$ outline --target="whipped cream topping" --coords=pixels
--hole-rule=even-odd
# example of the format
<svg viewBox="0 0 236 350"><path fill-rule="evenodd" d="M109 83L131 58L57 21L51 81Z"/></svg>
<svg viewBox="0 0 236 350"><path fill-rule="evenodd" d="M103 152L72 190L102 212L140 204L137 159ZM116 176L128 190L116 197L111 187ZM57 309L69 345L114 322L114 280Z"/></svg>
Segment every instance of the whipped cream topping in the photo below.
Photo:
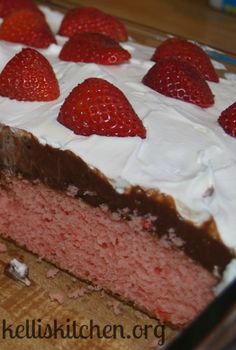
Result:
<svg viewBox="0 0 236 350"><path fill-rule="evenodd" d="M209 83L215 98L214 106L204 109L194 105L161 95L141 83L143 77L154 63L149 60L155 49L130 41L121 45L131 52L132 58L130 62L117 66L107 66L59 61L58 56L63 43L68 39L57 35L57 45L53 44L47 50L38 50L44 54L51 63L58 79L60 85L61 95L57 100L50 102L21 102L0 96L0 122L15 128L27 130L37 137L42 144L47 144L63 150L70 150L83 159L91 168L98 169L103 173L118 192L123 193L128 187L138 185L146 189L155 189L170 195L175 199L177 208L182 216L191 220L199 225L212 216L216 222L222 241L236 252L236 188L235 184L236 174L236 139L227 135L217 123L218 117L223 110L235 101L236 81L232 80L220 79L220 83ZM138 137L106 137L94 135L88 137L76 135L56 120L61 106L67 96L74 87L89 77L98 77L103 78L112 83L122 90L147 129L147 138L143 140ZM8 43L0 41L0 71L10 59L22 49L24 45ZM57 33L63 14L41 6L53 31Z"/></svg>
<svg viewBox="0 0 236 350"><path fill-rule="evenodd" d="M236 265L236 259L232 259L230 263L226 266L221 282L216 286L214 288L214 293L217 295L221 293L224 289L224 288L232 283L235 277Z"/></svg>

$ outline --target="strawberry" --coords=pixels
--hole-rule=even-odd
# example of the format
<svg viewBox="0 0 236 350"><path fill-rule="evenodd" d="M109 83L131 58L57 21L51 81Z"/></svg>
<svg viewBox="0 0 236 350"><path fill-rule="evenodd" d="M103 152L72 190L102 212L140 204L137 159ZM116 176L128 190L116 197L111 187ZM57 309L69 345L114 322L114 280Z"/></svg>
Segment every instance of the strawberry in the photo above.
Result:
<svg viewBox="0 0 236 350"><path fill-rule="evenodd" d="M74 88L66 99L59 112L58 119L60 123L73 130L75 134L85 135L86 136L94 134L106 136L118 136L122 137L129 136L138 136L142 138L146 137L146 131L141 121L134 111L124 94L116 87L104 79L98 78L89 78Z"/></svg>
<svg viewBox="0 0 236 350"><path fill-rule="evenodd" d="M207 83L202 76L191 63L174 58L166 58L157 62L146 74L143 79L143 83L161 94L195 104L204 108L211 106L214 102L213 95Z"/></svg>
<svg viewBox="0 0 236 350"><path fill-rule="evenodd" d="M12 12L11 14L4 18L4 20L0 28L0 40L4 40L12 42L20 43L34 47L41 48L47 48L51 44L56 42L54 37L50 29L43 16L39 12L33 11L26 9L21 10Z"/></svg>
<svg viewBox="0 0 236 350"><path fill-rule="evenodd" d="M117 41L126 41L128 37L127 32L123 24L119 20L114 17L103 12L98 9L91 7L85 8L75 8L68 11L64 17L59 30L59 35L70 37L77 33L82 32L94 32L103 34L108 36L112 38Z"/></svg>
<svg viewBox="0 0 236 350"><path fill-rule="evenodd" d="M228 134L233 137L236 137L236 102L235 102L222 112L219 118L218 117L218 122L227 134Z"/></svg>
<svg viewBox="0 0 236 350"><path fill-rule="evenodd" d="M22 9L28 9L40 12L40 11L36 5L32 0L0 0L0 17L4 17L8 15L14 11Z"/></svg>
<svg viewBox="0 0 236 350"><path fill-rule="evenodd" d="M215 70L209 58L205 52L198 46L186 40L178 38L171 38L164 41L156 50L152 58L153 61L157 61L163 58L171 57L175 57L177 58L186 60L191 62L205 78L207 80L215 82L219 82L219 79Z"/></svg>
<svg viewBox="0 0 236 350"><path fill-rule="evenodd" d="M124 62L128 60L131 56L128 51L122 48L116 41L109 37L99 33L77 33L66 42L61 51L59 57L63 60L68 61L94 63L108 65L119 64Z"/></svg>
<svg viewBox="0 0 236 350"><path fill-rule="evenodd" d="M49 101L58 98L60 93L58 83L56 77L50 64L44 56L34 49L30 48L25 48L11 59L4 68L0 75L0 95L11 99L15 99L21 101Z"/></svg>

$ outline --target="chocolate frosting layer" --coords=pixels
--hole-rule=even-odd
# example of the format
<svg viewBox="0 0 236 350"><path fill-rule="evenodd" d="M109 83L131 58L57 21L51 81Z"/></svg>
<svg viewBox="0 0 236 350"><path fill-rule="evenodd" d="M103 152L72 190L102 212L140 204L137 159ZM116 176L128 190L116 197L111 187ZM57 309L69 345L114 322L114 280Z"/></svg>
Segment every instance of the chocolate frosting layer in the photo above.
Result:
<svg viewBox="0 0 236 350"><path fill-rule="evenodd" d="M117 193L104 176L97 171L90 169L88 165L80 158L70 151L65 151L54 148L48 145L41 145L33 135L24 131L13 131L8 127L0 124L0 170L6 169L16 174L20 174L30 180L34 180L38 179L50 187L61 191L68 190L68 186L75 186L77 190L76 196L82 198L92 206L107 205L111 211L118 212L128 221L131 214L152 216L154 229L150 234L155 234L160 236L170 237L170 232L180 239L183 243L180 248L191 258L199 263L208 270L212 272L217 268L220 275L226 266L234 256L230 251L220 240L213 220L208 221L200 227L196 227L189 221L183 219L177 212L174 201L171 197L154 191L145 192L141 187L131 187L126 193L122 194Z"/></svg>

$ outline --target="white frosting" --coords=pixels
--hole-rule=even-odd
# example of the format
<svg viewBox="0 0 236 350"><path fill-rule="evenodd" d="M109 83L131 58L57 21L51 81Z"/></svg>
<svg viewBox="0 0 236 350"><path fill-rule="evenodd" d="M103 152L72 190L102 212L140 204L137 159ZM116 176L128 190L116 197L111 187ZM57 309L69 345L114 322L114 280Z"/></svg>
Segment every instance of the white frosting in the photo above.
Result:
<svg viewBox="0 0 236 350"><path fill-rule="evenodd" d="M34 134L41 143L50 145L65 150L71 150L80 157L93 168L97 168L106 176L117 191L122 192L131 185L139 185L146 189L153 188L171 195L176 201L177 207L181 214L199 224L213 216L223 241L227 246L236 250L236 139L227 135L217 123L217 119L221 112L236 100L236 81L232 80L221 79L219 84L213 83L209 84L215 96L215 105L207 109L203 109L197 106L164 96L152 90L141 83L142 78L153 64L150 59L155 49L137 44L131 40L123 45L132 55L131 62L118 66L105 66L93 64L71 63L60 61L57 57L61 47L66 39L57 35L58 45L53 44L47 50L40 50L52 64L60 84L61 96L55 101L43 103L33 102L20 102L0 97L0 121L15 128L24 129ZM56 121L60 107L72 88L85 79L94 76L106 79L122 90L143 122L147 130L147 138L143 140L138 137L105 137L94 135L87 137L77 135ZM6 43L2 41L0 45L0 70L4 67L8 60L21 50L22 45ZM53 30L56 34L63 15L43 7L44 11Z"/></svg>
<svg viewBox="0 0 236 350"><path fill-rule="evenodd" d="M234 73L226 72L224 75L224 77L228 80L232 80L236 81L236 74Z"/></svg>
<svg viewBox="0 0 236 350"><path fill-rule="evenodd" d="M236 259L233 259L226 267L224 272L223 277L219 284L215 287L214 286L214 291L216 295L220 294L224 289L226 287L233 281L235 277L236 265Z"/></svg>

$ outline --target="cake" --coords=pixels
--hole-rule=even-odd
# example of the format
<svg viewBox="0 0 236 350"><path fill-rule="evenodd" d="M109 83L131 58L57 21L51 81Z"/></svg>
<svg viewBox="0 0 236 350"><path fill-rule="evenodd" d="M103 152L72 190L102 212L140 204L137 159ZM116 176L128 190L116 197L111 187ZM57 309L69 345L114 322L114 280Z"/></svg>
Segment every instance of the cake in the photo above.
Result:
<svg viewBox="0 0 236 350"><path fill-rule="evenodd" d="M0 235L15 242L48 261L82 279L100 287L148 314L176 326L187 325L214 297L214 289L221 281L225 271L230 271L230 278L236 275L235 262L236 241L235 228L236 190L234 183L236 172L236 140L224 132L217 120L222 111L235 102L235 92L236 82L221 78L219 83L208 82L215 97L215 103L207 109L160 94L144 84L142 80L154 63L151 59L155 49L137 43L129 39L120 45L131 54L130 60L119 65L110 66L93 63L78 63L63 61L58 57L67 38L56 34L56 40L46 48L37 49L50 63L59 83L60 95L49 102L25 102L0 96ZM74 87L90 78L103 79L119 89L127 98L146 130L146 135L129 137L106 136L94 134L89 136L79 135L58 121L59 110ZM25 46L21 44L0 41L0 71ZM46 7L40 7L52 31L57 34L62 21L63 15Z"/></svg>

